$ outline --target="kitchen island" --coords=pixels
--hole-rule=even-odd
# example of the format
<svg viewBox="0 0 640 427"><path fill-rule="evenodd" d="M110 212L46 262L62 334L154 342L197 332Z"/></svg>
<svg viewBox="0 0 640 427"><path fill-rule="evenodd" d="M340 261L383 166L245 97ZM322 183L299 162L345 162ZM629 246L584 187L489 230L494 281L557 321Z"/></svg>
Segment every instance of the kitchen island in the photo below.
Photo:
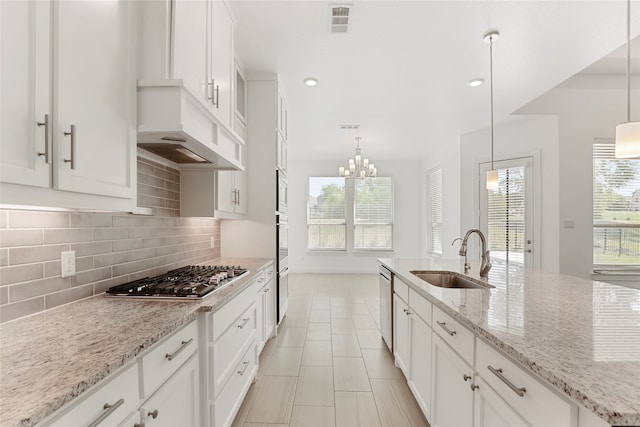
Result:
<svg viewBox="0 0 640 427"><path fill-rule="evenodd" d="M190 302L140 299L110 298L100 295L0 325L0 426L31 426L39 423L64 406L82 397L96 386L169 335L195 320L202 313L215 312L223 307L253 283L253 279L268 265L272 263L272 259L250 259L225 258L212 260L211 264L242 265L249 270L249 274L203 300Z"/></svg>
<svg viewBox="0 0 640 427"><path fill-rule="evenodd" d="M609 425L622 426L640 425L640 311L640 291L634 289L562 275L527 269L495 261L487 279L480 279L477 263L466 274L461 260L423 259L385 259L378 260L414 291L445 313L472 331L475 335L491 345L523 367L560 395L585 408ZM412 274L413 270L452 271L495 287L481 289L453 289L433 286Z"/></svg>

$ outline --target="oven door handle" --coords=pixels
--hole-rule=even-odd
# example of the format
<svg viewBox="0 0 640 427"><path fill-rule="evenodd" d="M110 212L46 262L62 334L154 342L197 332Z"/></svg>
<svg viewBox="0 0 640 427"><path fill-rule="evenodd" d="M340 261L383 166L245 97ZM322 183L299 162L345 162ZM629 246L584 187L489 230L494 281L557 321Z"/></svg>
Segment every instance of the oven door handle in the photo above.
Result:
<svg viewBox="0 0 640 427"><path fill-rule="evenodd" d="M287 277L289 274L289 269L287 268L281 272L279 272L279 277L282 278Z"/></svg>

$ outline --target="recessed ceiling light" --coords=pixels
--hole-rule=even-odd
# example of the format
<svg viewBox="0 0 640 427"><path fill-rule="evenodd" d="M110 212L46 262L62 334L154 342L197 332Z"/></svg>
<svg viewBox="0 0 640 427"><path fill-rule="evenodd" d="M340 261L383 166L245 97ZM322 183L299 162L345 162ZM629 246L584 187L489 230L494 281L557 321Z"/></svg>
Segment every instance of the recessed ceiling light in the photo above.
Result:
<svg viewBox="0 0 640 427"><path fill-rule="evenodd" d="M313 87L317 85L318 83L318 79L313 77L308 77L303 80L303 81L305 85L309 87Z"/></svg>
<svg viewBox="0 0 640 427"><path fill-rule="evenodd" d="M467 84L471 87L476 87L481 85L484 83L484 79L482 78L477 78L470 80Z"/></svg>

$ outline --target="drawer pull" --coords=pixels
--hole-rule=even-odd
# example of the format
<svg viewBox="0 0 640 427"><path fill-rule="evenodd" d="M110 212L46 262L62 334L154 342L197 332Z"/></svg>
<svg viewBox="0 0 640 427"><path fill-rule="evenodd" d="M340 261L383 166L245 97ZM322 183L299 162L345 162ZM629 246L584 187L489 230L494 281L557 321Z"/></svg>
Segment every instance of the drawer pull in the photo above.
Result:
<svg viewBox="0 0 640 427"><path fill-rule="evenodd" d="M87 427L96 427L101 423L114 412L124 403L124 399L121 398L113 404L105 403L103 407L103 412L92 422Z"/></svg>
<svg viewBox="0 0 640 427"><path fill-rule="evenodd" d="M243 376L246 371L248 367L249 361L244 361L243 364L243 369L242 369L236 372L241 376Z"/></svg>
<svg viewBox="0 0 640 427"><path fill-rule="evenodd" d="M472 377L472 376L465 374L463 374L463 379L465 382L473 378Z"/></svg>
<svg viewBox="0 0 640 427"><path fill-rule="evenodd" d="M172 360L190 344L193 342L193 338L192 338L187 341L182 341L180 346L174 353L165 355L166 359L170 361Z"/></svg>
<svg viewBox="0 0 640 427"><path fill-rule="evenodd" d="M268 293L270 290L270 288L265 288L263 292L266 293Z"/></svg>
<svg viewBox="0 0 640 427"><path fill-rule="evenodd" d="M503 372L501 368L496 369L489 365L488 364L487 368L502 381L513 391L519 396L522 397L526 394L526 387L517 387L505 377L502 373Z"/></svg>
<svg viewBox="0 0 640 427"><path fill-rule="evenodd" d="M244 321L240 324L236 326L240 329L242 329L246 326L247 322L251 319L249 318L245 318L241 320Z"/></svg>
<svg viewBox="0 0 640 427"><path fill-rule="evenodd" d="M153 411L149 411L147 415L153 417L151 418L156 419L158 415L158 409L154 409Z"/></svg>
<svg viewBox="0 0 640 427"><path fill-rule="evenodd" d="M446 326L446 322L444 322L436 321L437 324L447 332L450 336L454 336L456 333L456 331L454 329L453 331L447 328L449 327Z"/></svg>
<svg viewBox="0 0 640 427"><path fill-rule="evenodd" d="M470 385L471 391L474 391L479 388L479 386L474 384L475 383L471 383Z"/></svg>
<svg viewBox="0 0 640 427"><path fill-rule="evenodd" d="M44 126L45 138L44 137L45 143L45 151L43 152L39 152L36 154L40 157L41 156L45 156L45 163L48 164L50 163L49 144L49 115L45 114L43 122L37 122L38 127Z"/></svg>
<svg viewBox="0 0 640 427"><path fill-rule="evenodd" d="M70 159L64 159L64 163L70 163L70 168L75 171L76 161L76 126L72 124L69 132L64 131L63 134L66 136L70 136Z"/></svg>

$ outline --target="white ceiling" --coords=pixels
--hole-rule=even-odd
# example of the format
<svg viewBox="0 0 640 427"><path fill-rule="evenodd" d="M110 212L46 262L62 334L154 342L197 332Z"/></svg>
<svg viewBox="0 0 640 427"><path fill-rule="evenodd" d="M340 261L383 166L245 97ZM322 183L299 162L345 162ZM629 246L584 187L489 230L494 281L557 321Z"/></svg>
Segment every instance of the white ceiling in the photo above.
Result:
<svg viewBox="0 0 640 427"><path fill-rule="evenodd" d="M289 154L292 159L345 159L354 154L354 136L362 136L363 154L379 162L385 159L422 159L438 145L456 143L460 134L489 126L489 84L471 89L465 82L477 76L488 81L489 48L481 37L488 29L499 29L501 37L494 44L494 86L496 123L538 96L611 53L616 53L588 69L590 73L625 72L625 49L619 49L626 41L626 1L617 0L545 1L427 1L384 1L368 0L352 2L350 31L346 34L329 34L329 1L308 0L272 1L229 0L236 18L236 51L247 72L277 72L289 101ZM632 38L640 35L640 0L632 0ZM302 82L308 75L319 79L318 87L308 88ZM360 124L360 131L343 131L339 124ZM640 58L640 43L633 42L632 58Z"/></svg>

